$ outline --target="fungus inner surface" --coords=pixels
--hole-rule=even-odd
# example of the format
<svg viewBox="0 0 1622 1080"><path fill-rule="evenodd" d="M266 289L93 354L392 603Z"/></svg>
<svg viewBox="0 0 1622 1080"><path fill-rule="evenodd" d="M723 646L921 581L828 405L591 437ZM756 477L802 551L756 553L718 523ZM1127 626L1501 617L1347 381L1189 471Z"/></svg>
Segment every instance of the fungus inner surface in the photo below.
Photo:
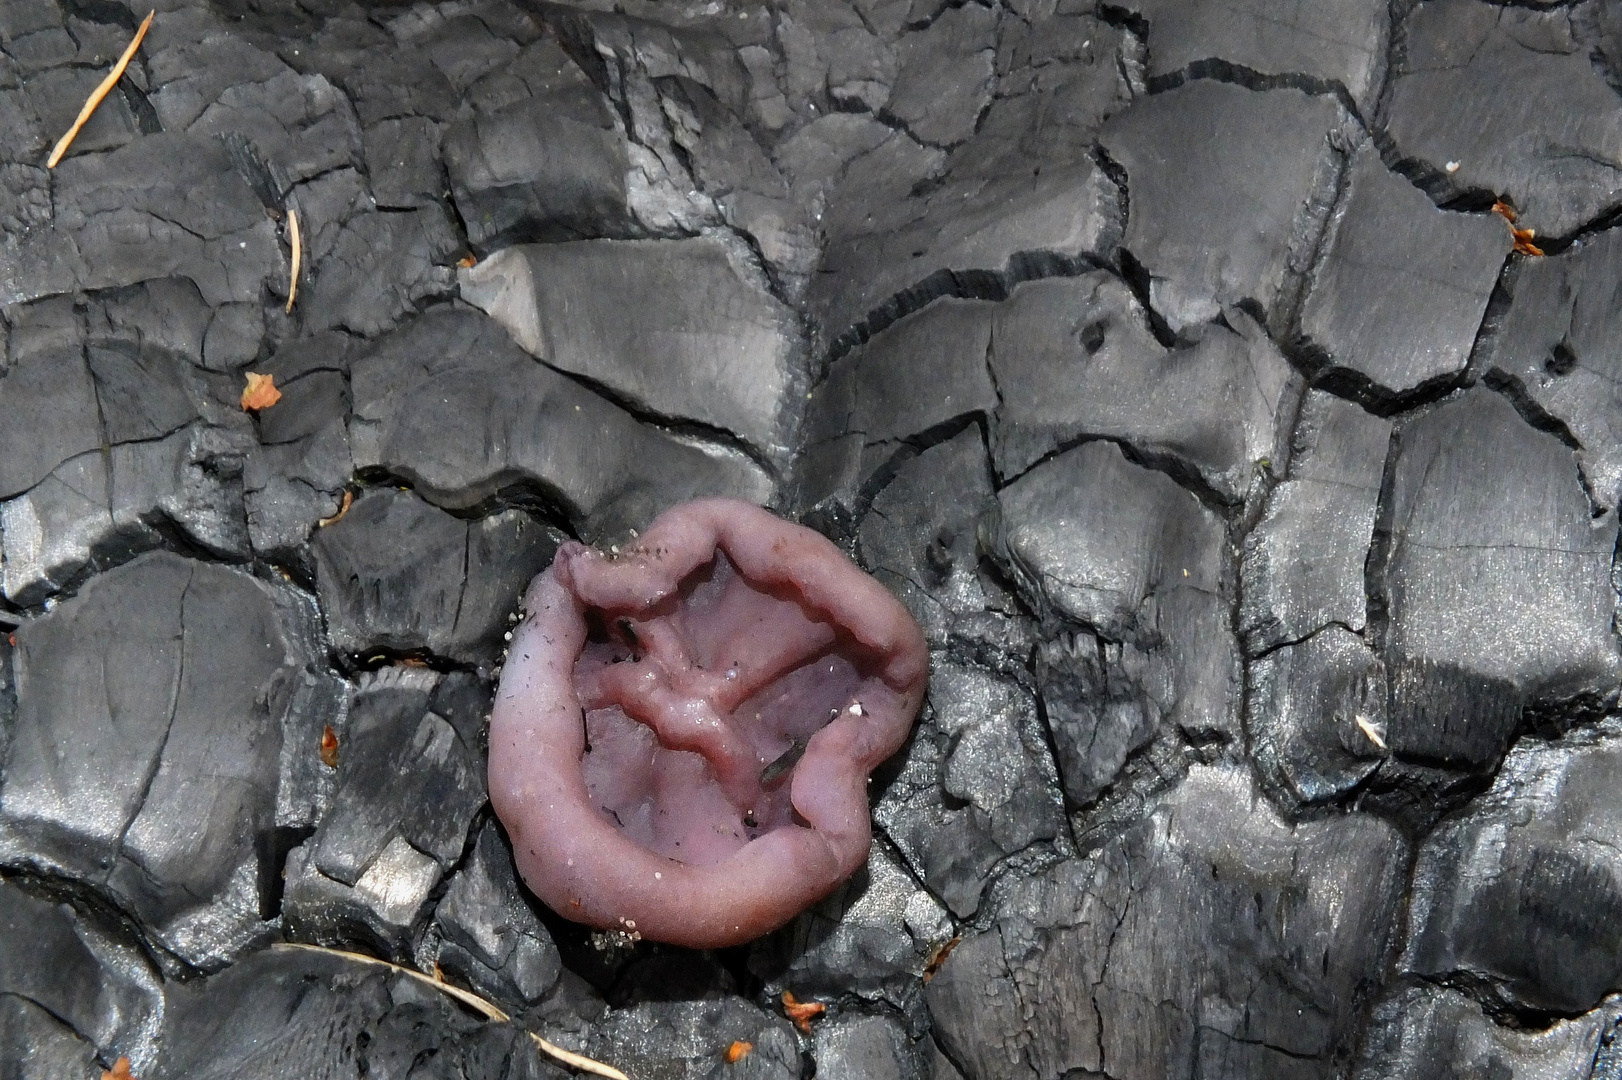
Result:
<svg viewBox="0 0 1622 1080"><path fill-rule="evenodd" d="M659 605L633 613L594 608L587 611L588 641L573 669L574 684L582 709L586 743L580 766L593 805L607 820L644 848L692 866L721 862L751 840L782 825L802 824L789 798L794 765L813 734L843 712L862 713L883 699L897 708L900 697L877 677L875 658L790 589L775 589L747 581L719 549L712 560L684 579L679 590Z"/></svg>

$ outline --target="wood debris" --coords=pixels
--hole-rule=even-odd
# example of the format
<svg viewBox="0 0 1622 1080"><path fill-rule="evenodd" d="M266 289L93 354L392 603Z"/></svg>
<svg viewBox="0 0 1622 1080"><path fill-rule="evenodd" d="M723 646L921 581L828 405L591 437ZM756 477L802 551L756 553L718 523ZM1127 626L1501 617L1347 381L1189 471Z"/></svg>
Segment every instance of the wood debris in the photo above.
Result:
<svg viewBox="0 0 1622 1080"><path fill-rule="evenodd" d="M73 124L57 143L47 161L47 168L55 168L80 131L93 114L99 105L121 78L144 38L155 16L154 8L140 25L134 38L108 75L90 95Z"/></svg>
<svg viewBox="0 0 1622 1080"><path fill-rule="evenodd" d="M291 253L291 263L289 289L285 312L290 314L294 305L301 268L301 238L296 210L290 206L287 211Z"/></svg>
<svg viewBox="0 0 1622 1080"><path fill-rule="evenodd" d="M428 985L452 997L492 1021L499 1023L511 1023L512 1017L497 1006L476 994L436 979L431 975L360 953L303 943L284 942L271 946L276 949L311 951L344 958L354 962L384 967ZM523 1031L540 1050L569 1067L613 1080L631 1080L626 1074L613 1067L555 1045L533 1032Z"/></svg>
<svg viewBox="0 0 1622 1080"><path fill-rule="evenodd" d="M471 268L476 265L477 261L475 256L471 254L466 254L458 260L456 265L461 268L466 269Z"/></svg>
<svg viewBox="0 0 1622 1080"><path fill-rule="evenodd" d="M1491 207L1492 212L1504 218L1510 225L1514 242L1513 251L1518 254L1540 257L1546 253L1534 243L1536 233L1534 229L1514 227L1519 215L1511 205L1499 199Z"/></svg>
<svg viewBox="0 0 1622 1080"><path fill-rule="evenodd" d="M1532 241L1535 236L1535 230L1529 229L1512 229L1514 240L1513 251L1519 254L1540 257L1546 253Z"/></svg>
<svg viewBox="0 0 1622 1080"><path fill-rule="evenodd" d="M354 500L354 495L351 490L345 489L339 509L334 515L319 519L316 526L323 528L335 523L343 518L349 512Z"/></svg>
<svg viewBox="0 0 1622 1080"><path fill-rule="evenodd" d="M241 407L246 411L256 411L268 408L276 404L282 396L280 391L274 386L274 375L246 372L246 386L240 398Z"/></svg>
<svg viewBox="0 0 1622 1080"><path fill-rule="evenodd" d="M926 962L921 981L927 983L939 972L955 949L962 941L962 935L956 935L935 947L931 952Z"/></svg>
<svg viewBox="0 0 1622 1080"><path fill-rule="evenodd" d="M746 1057L752 1052L753 1043L742 1040L734 1040L723 1054L724 1063L733 1064Z"/></svg>
<svg viewBox="0 0 1622 1080"><path fill-rule="evenodd" d="M1360 714L1354 717L1354 721L1359 730L1382 752L1389 752L1389 747L1385 738L1383 725L1373 723L1364 716Z"/></svg>
<svg viewBox="0 0 1622 1080"><path fill-rule="evenodd" d="M811 1021L825 1013L826 1007L823 1003L797 1001L791 992L784 991L781 999L785 1014L803 1033L809 1033Z"/></svg>
<svg viewBox="0 0 1622 1080"><path fill-rule="evenodd" d="M320 742L319 755L323 764L329 768L336 768L338 764L339 741L332 727L328 724L324 729Z"/></svg>

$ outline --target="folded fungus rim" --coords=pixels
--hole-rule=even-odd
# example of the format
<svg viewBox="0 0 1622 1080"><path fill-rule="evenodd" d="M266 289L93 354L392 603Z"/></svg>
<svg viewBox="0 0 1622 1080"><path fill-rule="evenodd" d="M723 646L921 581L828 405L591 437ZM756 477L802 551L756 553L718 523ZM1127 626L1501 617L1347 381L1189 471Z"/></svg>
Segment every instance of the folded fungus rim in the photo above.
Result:
<svg viewBox="0 0 1622 1080"><path fill-rule="evenodd" d="M534 894L565 918L594 927L686 947L711 948L741 944L778 928L834 889L866 861L871 843L870 772L904 745L926 692L929 656L922 632L905 607L827 538L748 503L713 497L667 509L636 541L606 554L573 541L561 547L552 565L534 579L525 594L522 619L514 629L491 716L489 778L491 803L509 833L519 874ZM581 759L586 749L585 712L575 688L575 664L587 646L590 613L644 612L669 601L692 574L713 563L722 552L751 587L788 591L863 653L871 695L814 731L787 777L796 820L753 837L719 862L696 866L648 849L608 821L590 799Z"/></svg>

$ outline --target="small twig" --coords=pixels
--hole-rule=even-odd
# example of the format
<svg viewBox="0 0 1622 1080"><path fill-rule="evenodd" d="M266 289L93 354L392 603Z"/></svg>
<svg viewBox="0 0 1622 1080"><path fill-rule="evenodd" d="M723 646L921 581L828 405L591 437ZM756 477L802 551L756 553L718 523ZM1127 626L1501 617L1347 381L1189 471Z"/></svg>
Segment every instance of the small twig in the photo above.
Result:
<svg viewBox="0 0 1622 1080"><path fill-rule="evenodd" d="M285 942L272 947L279 949L294 949L317 952L333 955L357 962L384 967L408 976L449 995L493 1021L500 1023L511 1022L511 1016L497 1006L477 995L418 971L360 953L303 943ZM629 1080L626 1074L613 1067L555 1045L534 1032L523 1031L539 1049L565 1064L577 1069L614 1080Z"/></svg>
<svg viewBox="0 0 1622 1080"><path fill-rule="evenodd" d="M141 24L134 38L108 75L91 94L67 133L59 140L48 159L47 167L54 169L74 140L101 102L115 86L124 73L144 38L155 16L154 8Z"/></svg>
<svg viewBox="0 0 1622 1080"><path fill-rule="evenodd" d="M348 513L353 504L354 498L353 491L346 488L343 493L340 507L334 515L318 519L317 527L324 528L336 523Z"/></svg>
<svg viewBox="0 0 1622 1080"><path fill-rule="evenodd" d="M296 210L289 206L288 211L291 251L291 267L289 293L287 300L285 312L290 314L294 304L301 265L301 240Z"/></svg>

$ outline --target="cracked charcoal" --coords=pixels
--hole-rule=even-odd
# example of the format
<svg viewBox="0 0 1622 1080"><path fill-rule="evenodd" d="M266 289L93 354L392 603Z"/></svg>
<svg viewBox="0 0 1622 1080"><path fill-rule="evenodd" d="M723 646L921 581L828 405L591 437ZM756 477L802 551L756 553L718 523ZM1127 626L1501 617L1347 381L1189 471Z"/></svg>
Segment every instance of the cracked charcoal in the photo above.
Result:
<svg viewBox="0 0 1622 1080"><path fill-rule="evenodd" d="M520 1025L639 1077L896 1079L1622 1077L1622 944L1617 940L1618 534L1622 431L1615 418L1622 55L1616 3L1137 1L788 0L772 5L447 0L382 10L329 0L171 3L57 169L43 160L145 14L95 2L0 1L0 1076L96 1076L127 1055L133 1076L562 1078L516 1026L488 1024L428 984L274 942L323 943L438 973L518 1013ZM716 955L588 938L526 894L485 798L485 720L520 591L565 537L621 545L669 505L705 494L746 497L829 533L916 614L932 651L928 705L904 751L873 772L874 847L860 872L772 936ZM239 405L245 372L273 375L282 400L251 414ZM1518 251L1492 200L1508 202L1548 256ZM828 1007L801 1035L781 1010L784 991ZM304 265L289 312L289 210L298 211Z"/></svg>

